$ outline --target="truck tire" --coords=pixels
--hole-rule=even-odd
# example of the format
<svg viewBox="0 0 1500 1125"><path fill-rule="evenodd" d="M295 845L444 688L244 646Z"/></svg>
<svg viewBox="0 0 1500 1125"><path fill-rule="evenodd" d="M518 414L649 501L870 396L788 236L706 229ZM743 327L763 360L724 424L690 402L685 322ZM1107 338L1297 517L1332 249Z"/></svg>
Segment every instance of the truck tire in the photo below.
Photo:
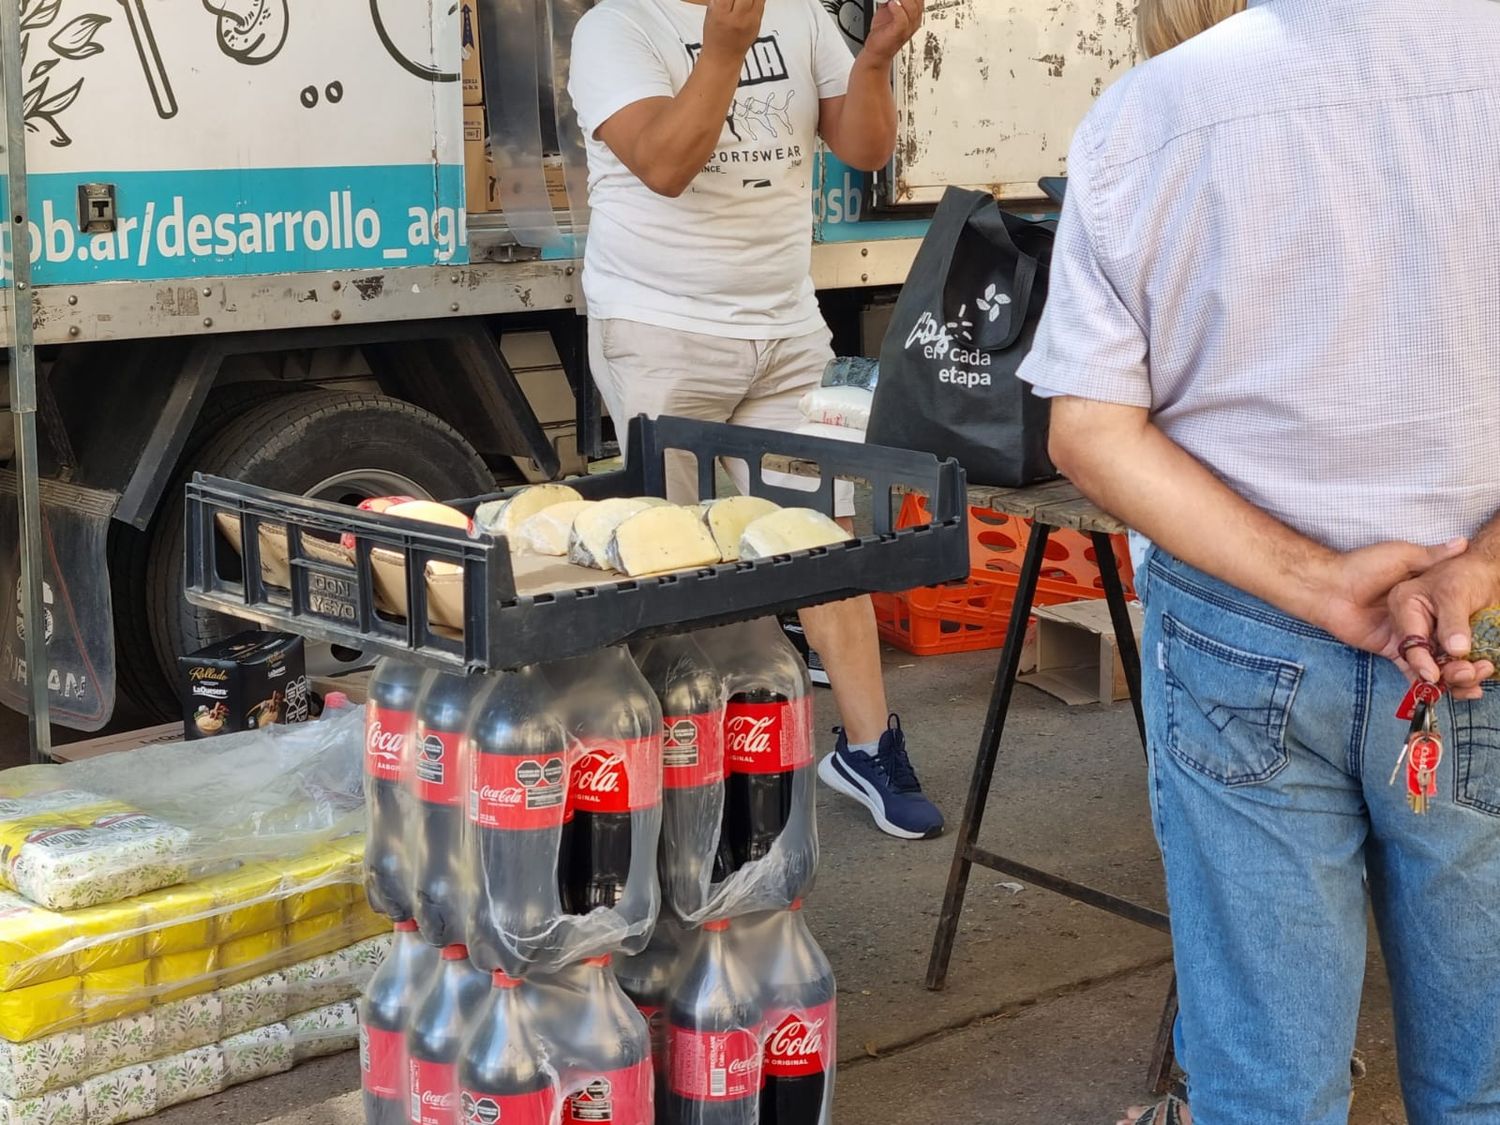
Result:
<svg viewBox="0 0 1500 1125"><path fill-rule="evenodd" d="M477 495L492 490L494 478L475 450L449 424L411 404L376 394L320 390L271 399L243 414L203 448L195 463L185 466L160 513L161 523L151 541L145 602L157 666L168 683L174 683L178 657L227 638L246 627L243 622L190 605L183 596L185 538L183 488L195 470L295 494L351 503L372 496L402 493L439 498ZM181 712L174 696L160 698L158 711L175 717Z"/></svg>
<svg viewBox="0 0 1500 1125"><path fill-rule="evenodd" d="M146 602L151 544L166 518L164 510L172 507L167 496L146 530L113 522L109 540L109 567L111 578L118 692L128 703L155 716L178 717L173 678L164 675L157 660ZM196 419L178 462L182 465L196 465L204 449L229 426L248 411L275 398L310 390L306 384L258 380L225 384L215 388ZM180 504L175 511L180 522Z"/></svg>

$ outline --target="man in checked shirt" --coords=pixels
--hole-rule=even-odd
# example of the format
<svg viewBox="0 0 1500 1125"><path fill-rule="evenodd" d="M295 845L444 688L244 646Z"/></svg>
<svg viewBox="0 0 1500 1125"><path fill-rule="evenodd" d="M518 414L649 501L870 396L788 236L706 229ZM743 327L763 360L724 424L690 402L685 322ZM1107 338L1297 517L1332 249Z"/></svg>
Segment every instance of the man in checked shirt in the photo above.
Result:
<svg viewBox="0 0 1500 1125"><path fill-rule="evenodd" d="M1500 600L1500 5L1488 0L1251 0L1249 8L1136 69L1105 94L1076 135L1046 314L1022 376L1054 399L1052 446L1056 462L1085 492L1153 542L1139 582L1146 606L1145 683L1155 825L1165 861L1182 1006L1180 1045L1197 1125L1343 1122L1366 955L1366 875L1393 988L1402 1090L1411 1123L1500 1122L1500 697L1490 664L1456 659L1441 671L1450 689L1436 712L1448 745L1425 816L1409 808L1404 777L1388 784L1408 730L1394 715L1413 673L1437 678L1438 666L1419 649L1403 662L1398 645L1414 633L1460 657L1469 651L1468 615Z"/></svg>

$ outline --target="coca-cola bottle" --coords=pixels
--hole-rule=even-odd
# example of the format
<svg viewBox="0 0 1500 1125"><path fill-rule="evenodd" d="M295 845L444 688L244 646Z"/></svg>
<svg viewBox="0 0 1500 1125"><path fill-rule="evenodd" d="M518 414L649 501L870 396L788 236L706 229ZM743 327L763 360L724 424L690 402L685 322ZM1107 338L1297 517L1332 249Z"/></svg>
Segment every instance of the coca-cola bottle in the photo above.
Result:
<svg viewBox="0 0 1500 1125"><path fill-rule="evenodd" d="M668 1006L677 969L690 947L686 934L664 916L659 921L645 949L636 956L616 959L615 974L622 989L646 1021L649 1031L656 1092L656 1120L659 1125L667 1120Z"/></svg>
<svg viewBox="0 0 1500 1125"><path fill-rule="evenodd" d="M761 1092L759 1125L830 1125L836 1053L836 984L830 963L808 929L798 900L788 911L774 913L761 926L753 927L756 975L761 983L767 1035L764 1053L764 1085Z"/></svg>
<svg viewBox="0 0 1500 1125"><path fill-rule="evenodd" d="M444 947L464 940L463 886L460 877L464 787L463 746L475 695L483 683L482 679L434 672L427 680L418 701L415 737L407 778L410 791L415 800L417 823L411 839L415 891L412 910L428 943Z"/></svg>
<svg viewBox="0 0 1500 1125"><path fill-rule="evenodd" d="M360 1026L360 1060L366 1125L409 1125L409 1077L405 1035L418 995L429 985L438 960L438 951L421 940L415 921L398 921L392 950L372 977L359 1004Z"/></svg>
<svg viewBox="0 0 1500 1125"><path fill-rule="evenodd" d="M490 976L474 967L468 960L466 946L455 944L442 949L438 966L427 989L416 1003L406 1038L409 1081L409 1119L412 1125L460 1125L457 1070L462 1046L483 1005L490 986Z"/></svg>
<svg viewBox="0 0 1500 1125"><path fill-rule="evenodd" d="M661 705L663 714L663 819L659 864L664 902L681 918L690 918L705 907L713 874L715 853L721 834L725 794L724 732L725 702L723 683L717 671L692 636L681 635L650 641L637 654L638 665Z"/></svg>
<svg viewBox="0 0 1500 1125"><path fill-rule="evenodd" d="M407 841L409 829L414 829L403 784L415 722L416 704L425 673L418 667L383 658L374 668L369 685L366 711L365 778L368 821L365 858L365 885L371 907L398 922L413 917L411 875Z"/></svg>
<svg viewBox="0 0 1500 1125"><path fill-rule="evenodd" d="M756 1125L762 1079L762 1015L758 987L751 970L728 944L729 921L719 920L704 924L696 952L677 985L669 1010L669 1067L666 1120L672 1125Z"/></svg>
<svg viewBox="0 0 1500 1125"><path fill-rule="evenodd" d="M618 907L627 918L650 920L660 899L655 869L657 840L660 829L662 717L659 704L623 645L550 666L548 672L559 691L575 753L570 774L568 822L563 833L562 905L569 914L586 914L599 907Z"/></svg>
<svg viewBox="0 0 1500 1125"><path fill-rule="evenodd" d="M557 1054L570 1075L563 1117L565 1125L609 1122L613 1125L653 1125L653 1074L651 1065L649 1032L645 1021L622 990L610 967L611 959L608 955L586 960L572 974L571 986L576 1000L575 1014L557 1042Z"/></svg>
<svg viewBox="0 0 1500 1125"><path fill-rule="evenodd" d="M471 958L478 967L520 975L553 938L562 910L559 883L559 846L563 831L568 785L568 738L560 716L557 694L539 665L499 675L477 704L469 736L467 868L471 883L468 940Z"/></svg>
<svg viewBox="0 0 1500 1125"><path fill-rule="evenodd" d="M723 829L732 869L765 857L790 825L797 834L782 844L782 888L787 902L803 893L816 867L811 691L807 670L773 618L705 631L700 643L723 677L727 699L725 715L725 752L728 772Z"/></svg>
<svg viewBox="0 0 1500 1125"><path fill-rule="evenodd" d="M493 986L463 1045L458 1071L460 1125L554 1125L558 1094L547 1053L533 1025L530 1010L521 997L521 981L497 970L492 977Z"/></svg>

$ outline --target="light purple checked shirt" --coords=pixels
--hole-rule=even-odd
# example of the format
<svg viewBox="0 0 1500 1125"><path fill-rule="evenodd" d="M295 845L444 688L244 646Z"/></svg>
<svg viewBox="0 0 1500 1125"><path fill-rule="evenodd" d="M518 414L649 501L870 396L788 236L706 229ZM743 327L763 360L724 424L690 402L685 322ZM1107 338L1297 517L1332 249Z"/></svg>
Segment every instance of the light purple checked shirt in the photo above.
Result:
<svg viewBox="0 0 1500 1125"><path fill-rule="evenodd" d="M1046 392L1149 408L1155 424L1239 494L1304 534L1341 551L1396 537L1430 545L1474 532L1500 510L1500 3L1484 0L1253 0L1249 10L1130 72L1105 93L1080 128L1070 153L1068 194L1054 252L1048 307L1020 376Z"/></svg>

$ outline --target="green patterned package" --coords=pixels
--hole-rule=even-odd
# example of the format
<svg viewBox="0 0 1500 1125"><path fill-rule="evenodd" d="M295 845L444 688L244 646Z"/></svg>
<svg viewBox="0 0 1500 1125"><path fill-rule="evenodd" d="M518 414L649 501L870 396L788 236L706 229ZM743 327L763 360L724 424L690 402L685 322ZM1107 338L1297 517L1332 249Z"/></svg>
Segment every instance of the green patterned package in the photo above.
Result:
<svg viewBox="0 0 1500 1125"><path fill-rule="evenodd" d="M323 955L290 967L285 971L287 979L287 1012L292 1013L304 1012L338 1002L356 995L362 990L362 985L356 984L347 949Z"/></svg>
<svg viewBox="0 0 1500 1125"><path fill-rule="evenodd" d="M277 971L229 986L218 992L223 1006L221 1029L222 1036L229 1036L282 1021L287 1014L287 979L285 973Z"/></svg>
<svg viewBox="0 0 1500 1125"><path fill-rule="evenodd" d="M287 1024L293 1037L294 1059L298 1062L339 1053L357 1047L359 1025L357 1009L353 1002L346 1001L289 1017Z"/></svg>
<svg viewBox="0 0 1500 1125"><path fill-rule="evenodd" d="M226 1075L225 1057L220 1047L214 1044L172 1056L152 1064L152 1069L156 1077L156 1103L158 1111L169 1107L212 1095L224 1088Z"/></svg>
<svg viewBox="0 0 1500 1125"><path fill-rule="evenodd" d="M294 1064L292 1033L286 1025L278 1023L226 1038L219 1045L222 1052L226 1087L289 1071Z"/></svg>
<svg viewBox="0 0 1500 1125"><path fill-rule="evenodd" d="M0 1099L0 1125L88 1125L87 1105L83 1089L77 1085L36 1097L17 1100Z"/></svg>
<svg viewBox="0 0 1500 1125"><path fill-rule="evenodd" d="M391 950L393 942L393 934L385 934L355 943L345 951L356 974L358 987L362 991Z"/></svg>
<svg viewBox="0 0 1500 1125"><path fill-rule="evenodd" d="M156 1050L155 1020L151 1012L115 1020L84 1029L87 1046L88 1074L95 1074L133 1065L159 1056Z"/></svg>
<svg viewBox="0 0 1500 1125"><path fill-rule="evenodd" d="M154 1009L155 1037L153 1056L159 1058L209 1044L219 1039L223 1033L223 1004L219 993L210 993L160 1005Z"/></svg>
<svg viewBox="0 0 1500 1125"><path fill-rule="evenodd" d="M87 1055L86 1040L83 1032L63 1032L22 1044L16 1044L0 1041L0 1096L10 1099L27 1099L76 1082L87 1073Z"/></svg>
<svg viewBox="0 0 1500 1125"><path fill-rule="evenodd" d="M84 1080L82 1090L86 1101L88 1125L117 1125L149 1116L156 1112L156 1079L152 1068L147 1065L137 1065L116 1070Z"/></svg>

